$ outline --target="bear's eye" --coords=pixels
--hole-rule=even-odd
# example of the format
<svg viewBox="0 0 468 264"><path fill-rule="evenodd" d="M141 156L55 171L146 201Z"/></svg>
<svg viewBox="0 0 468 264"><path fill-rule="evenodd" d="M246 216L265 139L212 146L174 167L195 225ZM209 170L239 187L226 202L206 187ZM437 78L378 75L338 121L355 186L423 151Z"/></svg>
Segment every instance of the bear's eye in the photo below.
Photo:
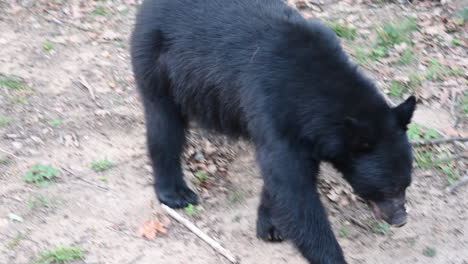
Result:
<svg viewBox="0 0 468 264"><path fill-rule="evenodd" d="M361 143L355 147L354 151L358 153L366 153L371 151L372 149L372 148L371 144L367 142L362 142L364 143Z"/></svg>

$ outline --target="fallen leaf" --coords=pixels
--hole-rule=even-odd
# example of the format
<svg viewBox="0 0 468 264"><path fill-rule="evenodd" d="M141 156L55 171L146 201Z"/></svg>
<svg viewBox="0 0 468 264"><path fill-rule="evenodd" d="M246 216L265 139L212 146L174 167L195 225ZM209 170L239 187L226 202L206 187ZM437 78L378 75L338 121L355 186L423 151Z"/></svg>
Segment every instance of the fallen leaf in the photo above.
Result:
<svg viewBox="0 0 468 264"><path fill-rule="evenodd" d="M9 214L8 215L9 219L13 221L20 222L24 222L24 220L21 216L11 213Z"/></svg>
<svg viewBox="0 0 468 264"><path fill-rule="evenodd" d="M145 220L142 224L138 233L139 236L149 239L154 239L158 233L165 235L167 234L167 229L166 229L164 224L159 220L155 218Z"/></svg>
<svg viewBox="0 0 468 264"><path fill-rule="evenodd" d="M115 89L116 87L116 83L112 81L109 81L108 84L110 88Z"/></svg>
<svg viewBox="0 0 468 264"><path fill-rule="evenodd" d="M443 131L446 135L451 137L455 137L459 135L458 131L454 128L452 127L448 127L444 129L443 130Z"/></svg>

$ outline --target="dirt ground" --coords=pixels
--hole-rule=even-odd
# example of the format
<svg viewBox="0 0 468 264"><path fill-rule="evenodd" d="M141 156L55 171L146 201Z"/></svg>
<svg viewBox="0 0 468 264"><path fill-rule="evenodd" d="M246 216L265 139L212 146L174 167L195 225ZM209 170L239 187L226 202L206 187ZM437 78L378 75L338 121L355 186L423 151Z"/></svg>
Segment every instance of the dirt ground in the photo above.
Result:
<svg viewBox="0 0 468 264"><path fill-rule="evenodd" d="M0 264L34 263L40 253L59 245L77 245L84 251L84 258L73 263L113 263L216 264L228 262L188 230L174 221L168 228L168 235L158 235L154 240L141 238L137 233L143 221L163 212L156 200L152 187L151 169L146 153L142 112L135 89L130 67L128 42L137 4L132 0L94 1L25 0L1 0L0 8ZM464 186L452 193L446 192L448 172L433 168L415 168L413 184L408 191L409 223L401 228L390 228L377 224L364 204L355 197L338 173L325 164L321 173L321 191L335 232L350 264L436 263L445 264L468 264L468 187ZM463 72L437 81L424 82L417 91L422 102L415 116L416 123L450 134L467 136L466 113L453 97L466 95L468 65L466 23L451 31L439 26L452 18L455 11L467 5L467 1L423 2L410 3L355 1L319 1L302 9L306 16L316 16L323 19L343 19L358 28L359 35L354 42L343 40L351 54L354 43L366 43L372 36L372 29L388 20L409 16L415 16L420 29L416 36L418 60L411 66L398 66L384 58L364 68L387 91L389 81L410 70L423 71L425 64L418 61L433 56L450 65L455 65ZM260 241L255 237L256 208L262 182L253 157L253 148L246 142L235 142L194 129L191 134L185 159L186 176L200 195L201 203L195 215L183 210L178 211L248 264L306 263L290 243L271 244ZM48 186L27 183L23 176L37 163L49 164L61 172ZM447 147L447 153L461 153L465 156L451 163L456 173L466 174L466 144L455 144ZM112 165L99 171L92 168L91 163L106 159ZM203 170L209 178L201 180L193 174ZM457 46L447 45L454 39L458 39ZM16 78L17 82L6 82L7 78ZM404 96L390 98L399 102Z"/></svg>

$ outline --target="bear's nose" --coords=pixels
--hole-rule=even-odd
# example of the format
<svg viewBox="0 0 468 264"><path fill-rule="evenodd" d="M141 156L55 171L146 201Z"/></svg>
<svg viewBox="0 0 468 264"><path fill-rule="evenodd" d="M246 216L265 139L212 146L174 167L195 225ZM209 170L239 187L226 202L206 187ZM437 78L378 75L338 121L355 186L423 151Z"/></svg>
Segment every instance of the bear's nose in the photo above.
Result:
<svg viewBox="0 0 468 264"><path fill-rule="evenodd" d="M396 227L400 227L404 226L407 222L407 216L404 214L393 218L391 221L392 222L391 224Z"/></svg>

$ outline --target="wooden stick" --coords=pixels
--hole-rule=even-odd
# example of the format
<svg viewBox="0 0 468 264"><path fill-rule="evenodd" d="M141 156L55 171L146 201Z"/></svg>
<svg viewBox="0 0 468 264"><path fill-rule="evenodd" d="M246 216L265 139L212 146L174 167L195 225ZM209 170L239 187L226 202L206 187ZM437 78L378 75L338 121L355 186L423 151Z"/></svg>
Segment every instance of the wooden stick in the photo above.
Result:
<svg viewBox="0 0 468 264"><path fill-rule="evenodd" d="M85 76L80 76L79 79L80 84L85 88L86 88L90 95L92 100L95 101L96 99L93 87L90 85L84 77Z"/></svg>
<svg viewBox="0 0 468 264"><path fill-rule="evenodd" d="M10 156L16 159L20 159L19 157L12 153L1 148L0 147L0 152L2 152L8 155L9 156Z"/></svg>
<svg viewBox="0 0 468 264"><path fill-rule="evenodd" d="M412 142L412 145L415 146L420 146L429 145L446 143L459 142L464 142L468 141L468 137L452 137L448 138L435 139L416 141Z"/></svg>
<svg viewBox="0 0 468 264"><path fill-rule="evenodd" d="M450 193L452 193L458 188L468 183L468 174L456 181L446 188L446 191Z"/></svg>
<svg viewBox="0 0 468 264"><path fill-rule="evenodd" d="M187 228L204 241L208 244L216 251L222 255L232 263L239 263L239 262L236 257L232 254L226 249L222 247L219 243L214 240L207 235L192 223L188 220L186 219L174 210L167 206L163 204L161 204L161 206L169 215Z"/></svg>
<svg viewBox="0 0 468 264"><path fill-rule="evenodd" d="M62 167L63 170L74 176L78 179L84 182L97 187L98 188L103 189L101 190L108 191L109 189L109 188L102 186L93 182L87 180L82 177L81 177L75 173L71 170L64 167Z"/></svg>

